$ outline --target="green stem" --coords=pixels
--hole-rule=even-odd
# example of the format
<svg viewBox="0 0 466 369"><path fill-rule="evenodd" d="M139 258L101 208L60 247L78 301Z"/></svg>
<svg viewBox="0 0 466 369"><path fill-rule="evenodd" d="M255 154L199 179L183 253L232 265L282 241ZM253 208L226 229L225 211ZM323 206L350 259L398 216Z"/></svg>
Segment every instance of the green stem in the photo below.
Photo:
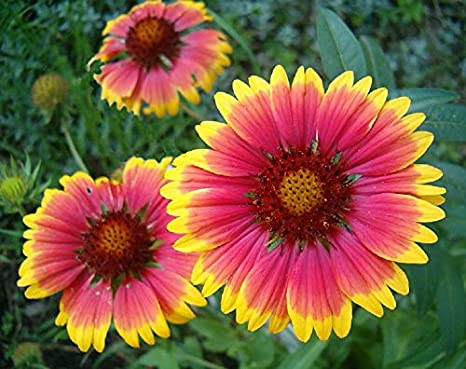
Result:
<svg viewBox="0 0 466 369"><path fill-rule="evenodd" d="M98 112L92 100L90 93L86 89L86 95L85 100L80 106L84 111L84 115L86 127L89 131L92 138L93 143L97 146L98 157L101 158L105 157L105 148L102 142L102 138L98 131L98 124L101 120Z"/></svg>
<svg viewBox="0 0 466 369"><path fill-rule="evenodd" d="M71 154L76 163L81 170L87 173L89 173L88 169L87 168L77 150L75 146L71 136L65 123L64 122L61 126L62 132L64 133L65 139Z"/></svg>
<svg viewBox="0 0 466 369"><path fill-rule="evenodd" d="M198 122L204 121L203 120L203 118L196 112L192 109L186 105L184 103L180 102L180 108L187 114L191 117Z"/></svg>

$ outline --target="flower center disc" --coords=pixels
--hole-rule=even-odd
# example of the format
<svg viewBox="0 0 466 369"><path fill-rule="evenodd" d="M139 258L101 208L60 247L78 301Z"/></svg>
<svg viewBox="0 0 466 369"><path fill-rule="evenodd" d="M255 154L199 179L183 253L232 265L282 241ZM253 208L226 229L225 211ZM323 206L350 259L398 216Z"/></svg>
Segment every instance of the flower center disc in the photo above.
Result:
<svg viewBox="0 0 466 369"><path fill-rule="evenodd" d="M278 191L278 195L284 208L291 214L297 216L303 215L321 204L324 198L321 187L322 185L316 175L313 174L310 170L301 168L297 171L286 174L283 178Z"/></svg>
<svg viewBox="0 0 466 369"><path fill-rule="evenodd" d="M159 65L167 68L171 67L172 63L178 54L180 45L180 38L173 25L166 20L155 17L149 17L139 21L136 25L130 28L126 41L126 47L128 52L134 61L149 70L153 65Z"/></svg>
<svg viewBox="0 0 466 369"><path fill-rule="evenodd" d="M126 211L122 210L117 212L113 212L103 215L96 223L92 224L88 232L83 233L81 236L84 242L84 246L78 253L78 258L84 262L97 275L105 279L115 277L122 274L126 275L141 272L148 262L153 260L150 248L155 240L150 234L145 225L141 223L139 219L130 215Z"/></svg>
<svg viewBox="0 0 466 369"><path fill-rule="evenodd" d="M269 157L270 163L258 176L258 186L252 194L252 204L256 209L256 220L270 231L272 239L280 238L291 242L306 243L311 243L316 240L324 241L341 226L346 224L345 217L352 194L351 184L348 176L344 173L338 155L332 158L324 157L316 150L309 147L303 150L293 149L286 150L281 148L279 154Z"/></svg>

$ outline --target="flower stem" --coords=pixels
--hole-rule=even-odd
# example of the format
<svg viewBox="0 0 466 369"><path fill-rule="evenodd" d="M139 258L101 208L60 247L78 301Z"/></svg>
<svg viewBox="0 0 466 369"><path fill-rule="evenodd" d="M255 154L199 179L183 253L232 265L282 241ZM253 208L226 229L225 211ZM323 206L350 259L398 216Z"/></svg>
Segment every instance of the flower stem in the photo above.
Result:
<svg viewBox="0 0 466 369"><path fill-rule="evenodd" d="M87 168L77 150L75 146L71 136L65 123L64 122L61 126L62 132L64 133L65 139L71 154L76 163L81 170L87 173L89 173L88 169Z"/></svg>
<svg viewBox="0 0 466 369"><path fill-rule="evenodd" d="M189 107L183 103L180 102L180 106L183 111L195 120L199 122L203 121L203 118L199 114Z"/></svg>

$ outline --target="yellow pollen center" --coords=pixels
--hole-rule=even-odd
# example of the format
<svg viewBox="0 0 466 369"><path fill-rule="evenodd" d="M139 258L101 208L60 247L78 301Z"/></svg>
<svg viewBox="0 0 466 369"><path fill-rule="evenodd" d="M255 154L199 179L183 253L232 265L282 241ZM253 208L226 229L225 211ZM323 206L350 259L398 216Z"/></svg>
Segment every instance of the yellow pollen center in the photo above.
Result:
<svg viewBox="0 0 466 369"><path fill-rule="evenodd" d="M102 225L98 232L96 246L102 251L120 258L125 255L125 251L131 248L133 242L133 238L132 231L129 226L129 225L123 222L114 222L110 221Z"/></svg>
<svg viewBox="0 0 466 369"><path fill-rule="evenodd" d="M278 190L278 195L284 208L291 214L297 216L301 216L322 203L324 199L322 188L322 184L316 175L311 172L310 170L301 168L284 176Z"/></svg>
<svg viewBox="0 0 466 369"><path fill-rule="evenodd" d="M135 33L134 35L139 41L148 45L158 44L163 38L165 31L166 26L157 19L152 18L148 18L141 21L134 27Z"/></svg>
<svg viewBox="0 0 466 369"><path fill-rule="evenodd" d="M154 260L152 254L151 247L157 239L150 234L146 226L138 216L134 216L125 210L116 211L103 214L99 219L90 223L88 232L84 232L81 236L83 241L83 245L82 249L78 250L78 258L89 267L90 270L101 278L112 278L122 275L128 275L134 273L138 273L145 268L147 263Z"/></svg>
<svg viewBox="0 0 466 369"><path fill-rule="evenodd" d="M164 19L153 17L149 17L141 20L129 30L126 41L126 45L127 51L134 61L140 65L148 69L155 65L170 68L175 59L178 54L180 43L180 38L178 33L175 29L173 24Z"/></svg>

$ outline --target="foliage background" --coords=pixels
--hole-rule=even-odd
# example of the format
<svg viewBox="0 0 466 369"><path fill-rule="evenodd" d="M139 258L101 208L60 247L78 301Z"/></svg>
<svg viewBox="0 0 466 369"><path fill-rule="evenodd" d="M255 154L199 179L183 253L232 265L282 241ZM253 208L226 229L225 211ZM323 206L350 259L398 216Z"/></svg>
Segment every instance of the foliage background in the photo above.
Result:
<svg viewBox="0 0 466 369"><path fill-rule="evenodd" d="M426 125L438 138L423 160L440 166L445 172L443 183L448 189L446 208L448 217L436 226L441 242L425 248L432 260L426 266L405 268L410 277L412 293L398 300L398 308L380 320L355 307L352 332L344 341L333 337L327 342L319 342L314 335L307 345L298 343L289 329L275 337L262 330L253 334L234 323L233 314L222 316L216 307L216 297L212 298L210 307L198 311L199 318L187 325L173 328L173 339L135 350L127 347L111 331L104 354L80 353L69 340L65 330L54 326L59 297L28 302L16 285L18 265L23 258L21 254L23 225L20 212L33 212L39 204L43 186L57 187L59 177L79 169L68 149L61 127L66 125L92 176L108 175L131 155L160 158L167 155L175 156L184 151L202 145L193 128L199 121L182 112L174 118L136 117L100 101L100 89L85 68L87 61L99 49L104 23L129 9L136 2L123 0L6 1L0 9L2 36L0 52L0 161L0 182L10 166L10 157L24 164L30 156L31 172L40 162L40 170L19 209L2 204L0 222L0 367L35 368L239 368L244 369L281 368L464 368L466 364L465 313L466 173L466 108L450 103L466 103L466 50L465 46L466 2L453 0L422 1L418 0L324 0L320 1L264 0L206 1L208 8L218 15L215 26L225 29L235 49L231 66L220 78L213 91L231 91L231 81L236 78L245 79L253 73L268 77L274 64L284 64L290 75L299 65L312 66L324 77L340 67L326 56L333 49L324 39L326 26L337 26L336 43L349 36L348 50L357 43L368 72L376 74L375 82L391 87L392 95L407 94L429 115ZM36 77L48 72L59 72L70 82L70 93L64 105L53 113L42 111L32 105L31 88ZM190 107L203 119L220 119L213 102L212 94L203 94L202 105ZM356 39L327 13L317 13L322 6L335 11L351 29ZM374 42L382 47L384 57Z"/></svg>

